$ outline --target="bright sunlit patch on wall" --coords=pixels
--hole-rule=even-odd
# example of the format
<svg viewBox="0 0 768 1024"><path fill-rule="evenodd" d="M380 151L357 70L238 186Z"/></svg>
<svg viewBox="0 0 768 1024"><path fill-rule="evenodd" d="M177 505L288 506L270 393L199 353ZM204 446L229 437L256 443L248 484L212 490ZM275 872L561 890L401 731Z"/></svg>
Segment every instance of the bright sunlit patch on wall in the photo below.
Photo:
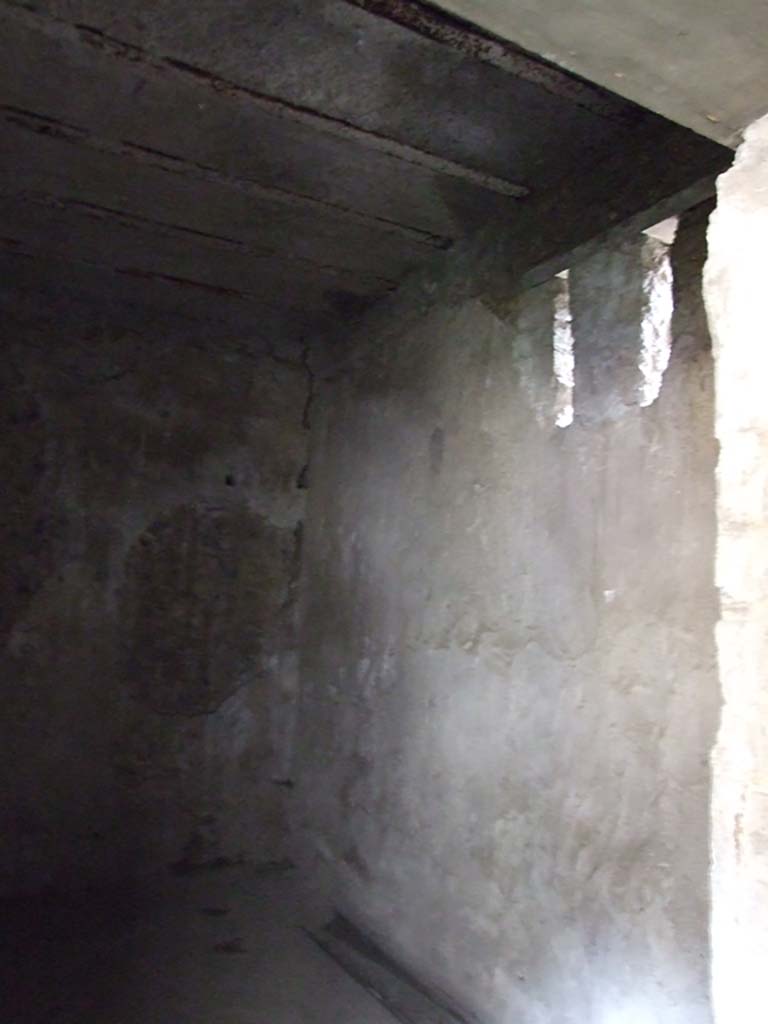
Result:
<svg viewBox="0 0 768 1024"><path fill-rule="evenodd" d="M650 1011L639 1008L628 1007L604 1014L601 1019L601 1024L658 1024L658 1016Z"/></svg>
<svg viewBox="0 0 768 1024"><path fill-rule="evenodd" d="M645 231L646 239L643 251L643 312L641 324L641 346L639 368L643 378L640 387L640 406L648 407L659 397L664 374L668 366L671 352L672 322L674 310L673 275L670 252L677 228L677 218L670 218Z"/></svg>
<svg viewBox="0 0 768 1024"><path fill-rule="evenodd" d="M569 271L565 270L555 276L558 287L554 302L553 351L553 366L555 378L557 382L556 411L555 422L558 427L565 428L573 422L574 414L573 396L574 388L574 344L570 303Z"/></svg>
<svg viewBox="0 0 768 1024"><path fill-rule="evenodd" d="M653 998L642 992L638 992L633 1000L628 996L614 990L605 994L602 1000L598 996L590 1021L594 1024L659 1024L659 1007Z"/></svg>

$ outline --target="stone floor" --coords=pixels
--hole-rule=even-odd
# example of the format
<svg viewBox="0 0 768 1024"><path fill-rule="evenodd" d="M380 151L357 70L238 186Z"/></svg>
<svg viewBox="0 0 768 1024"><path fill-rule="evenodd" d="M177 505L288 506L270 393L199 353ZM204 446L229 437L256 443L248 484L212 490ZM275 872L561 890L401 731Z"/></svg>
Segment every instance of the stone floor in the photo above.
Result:
<svg viewBox="0 0 768 1024"><path fill-rule="evenodd" d="M5 1024L393 1024L393 1017L312 943L303 928L319 924L328 910L301 887L291 871L258 872L242 867L223 867L174 878L137 894L72 900L19 901L1 908L0 1020Z"/></svg>

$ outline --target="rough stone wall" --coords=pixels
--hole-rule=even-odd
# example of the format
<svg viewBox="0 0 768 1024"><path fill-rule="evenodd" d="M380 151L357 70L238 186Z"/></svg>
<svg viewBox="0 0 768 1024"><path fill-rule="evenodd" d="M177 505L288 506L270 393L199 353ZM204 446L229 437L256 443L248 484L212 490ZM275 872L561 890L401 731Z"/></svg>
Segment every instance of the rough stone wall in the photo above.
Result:
<svg viewBox="0 0 768 1024"><path fill-rule="evenodd" d="M198 346L181 337L147 337L86 324L76 331L52 320L20 323L7 316L3 324L1 470L4 502L0 522L0 641L4 711L0 719L0 889L4 893L71 888L125 880L169 864L188 866L221 858L275 859L284 855L283 789L273 781L284 776L295 676L294 602L304 497L299 480L306 457L305 411L309 382L301 362L250 353L223 337Z"/></svg>
<svg viewBox="0 0 768 1024"><path fill-rule="evenodd" d="M675 287L672 355L658 400L643 408L640 345L648 244L638 237L615 238L570 270L570 292L575 348L575 422L562 430L555 423L561 390L552 374L553 316L562 288L556 279L503 305L436 286L404 304L386 325L374 321L359 368L325 385L315 410L304 565L298 825L330 879L338 904L412 970L490 1024L608 1024L621 1020L660 1024L706 1024L710 1020L707 975L709 757L719 704L714 651L714 441L711 350L700 295L707 209L685 216L672 252Z"/></svg>
<svg viewBox="0 0 768 1024"><path fill-rule="evenodd" d="M718 468L718 544L717 577L723 607L717 635L723 706L714 760L712 914L714 1007L717 1024L757 1024L765 1019L768 1000L768 700L768 404L766 397L768 354L765 321L766 260L768 256L768 116L749 128L732 169L718 180L718 203L710 228L705 290L716 361L717 433L720 445Z"/></svg>

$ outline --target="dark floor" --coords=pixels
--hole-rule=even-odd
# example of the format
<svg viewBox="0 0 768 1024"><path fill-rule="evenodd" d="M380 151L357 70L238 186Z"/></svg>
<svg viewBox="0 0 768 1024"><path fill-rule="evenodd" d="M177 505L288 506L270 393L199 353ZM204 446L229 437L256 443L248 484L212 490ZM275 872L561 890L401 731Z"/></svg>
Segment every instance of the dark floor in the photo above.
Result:
<svg viewBox="0 0 768 1024"><path fill-rule="evenodd" d="M313 944L302 928L319 924L327 912L320 901L302 889L292 871L262 873L241 866L177 877L138 896L18 902L2 907L1 1024L377 1024L393 1024L392 1015Z"/></svg>

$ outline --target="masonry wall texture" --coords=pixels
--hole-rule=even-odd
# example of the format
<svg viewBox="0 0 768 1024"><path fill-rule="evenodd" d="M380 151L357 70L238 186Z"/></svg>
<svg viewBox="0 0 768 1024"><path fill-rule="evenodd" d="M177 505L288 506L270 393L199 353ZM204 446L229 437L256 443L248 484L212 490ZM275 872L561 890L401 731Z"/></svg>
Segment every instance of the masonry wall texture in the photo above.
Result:
<svg viewBox="0 0 768 1024"><path fill-rule="evenodd" d="M283 779L295 677L294 601L304 495L298 481L306 458L305 410L309 381L301 363L254 352L212 332L207 346L161 334L153 339L85 321L78 330L46 317L22 321L6 315L3 326L3 427L0 460L5 498L0 530L1 646L4 711L0 725L0 760L4 784L0 805L0 893L68 889L129 879L174 863L181 869L221 858L265 860L284 856Z"/></svg>
<svg viewBox="0 0 768 1024"><path fill-rule="evenodd" d="M406 296L360 338L366 359L324 385L315 409L304 567L297 826L331 884L338 904L412 970L489 1024L607 1024L621 1020L667 1024L706 1024L710 1019L707 972L709 757L719 707L714 646L714 440L711 350L700 294L707 208L684 216L672 253L675 287L672 355L658 400L641 408L640 344L645 243L637 236L615 237L570 271L575 348L575 422L564 430L555 426L559 390L552 372L553 317L560 281L543 284L504 304L433 283Z"/></svg>

